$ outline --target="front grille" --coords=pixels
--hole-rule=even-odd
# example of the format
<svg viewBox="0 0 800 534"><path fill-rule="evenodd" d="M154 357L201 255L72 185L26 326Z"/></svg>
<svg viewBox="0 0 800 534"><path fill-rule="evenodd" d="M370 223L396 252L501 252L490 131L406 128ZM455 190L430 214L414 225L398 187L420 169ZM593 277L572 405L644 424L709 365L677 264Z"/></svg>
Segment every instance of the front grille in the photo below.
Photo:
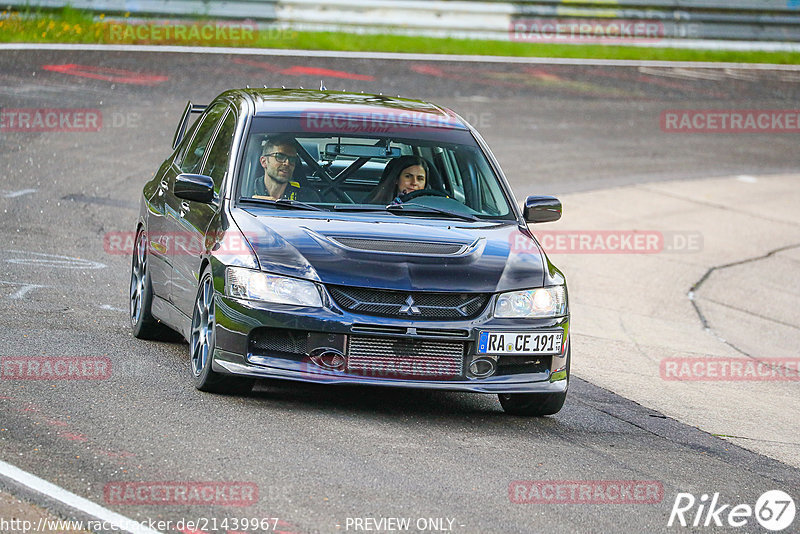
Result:
<svg viewBox="0 0 800 534"><path fill-rule="evenodd" d="M426 255L455 255L462 251L466 245L458 243L445 243L414 241L404 241L380 239L348 238L339 237L330 239L346 247L367 251L386 252Z"/></svg>
<svg viewBox="0 0 800 534"><path fill-rule="evenodd" d="M348 343L347 372L374 378L448 380L457 379L463 375L464 342L456 342L382 337L350 336Z"/></svg>
<svg viewBox="0 0 800 534"><path fill-rule="evenodd" d="M271 356L302 355L307 351L307 336L306 332L284 329L261 327L253 330L250 335L249 344L249 351L251 354Z"/></svg>
<svg viewBox="0 0 800 534"><path fill-rule="evenodd" d="M329 286L330 293L337 304L345 310L368 315L425 319L468 319L476 317L485 307L489 297L487 294L461 293L438 293L379 290L339 286Z"/></svg>
<svg viewBox="0 0 800 534"><path fill-rule="evenodd" d="M351 328L352 333L369 334L401 334L414 334L420 336L434 337L469 338L469 330L432 328L416 328L410 329L404 326L380 325L373 325L354 323Z"/></svg>

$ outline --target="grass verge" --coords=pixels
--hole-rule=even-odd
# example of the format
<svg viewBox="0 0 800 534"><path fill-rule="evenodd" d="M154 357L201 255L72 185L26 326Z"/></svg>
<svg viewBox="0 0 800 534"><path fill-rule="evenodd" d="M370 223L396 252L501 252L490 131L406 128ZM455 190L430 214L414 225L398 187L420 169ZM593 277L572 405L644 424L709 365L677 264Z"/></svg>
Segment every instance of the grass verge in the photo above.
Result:
<svg viewBox="0 0 800 534"><path fill-rule="evenodd" d="M362 51L540 57L694 61L793 64L800 64L800 52L731 51L609 45L539 44L533 43L377 34L363 34L340 32L299 32L284 30L258 30L244 22L207 20L177 21L144 23L140 20L127 22L124 16L109 20L103 15L97 15L70 8L64 8L57 11L43 11L3 12L0 21L0 42L126 44L154 44L196 46L221 46L344 51Z"/></svg>

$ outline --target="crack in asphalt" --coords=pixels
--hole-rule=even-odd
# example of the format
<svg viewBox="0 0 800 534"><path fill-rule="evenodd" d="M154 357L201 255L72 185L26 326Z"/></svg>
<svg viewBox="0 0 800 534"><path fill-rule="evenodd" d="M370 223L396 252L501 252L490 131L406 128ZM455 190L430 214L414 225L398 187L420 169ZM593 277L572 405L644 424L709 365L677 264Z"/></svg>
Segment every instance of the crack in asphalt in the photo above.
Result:
<svg viewBox="0 0 800 534"><path fill-rule="evenodd" d="M701 286L710 276L714 271L765 259L779 252L800 247L800 243L777 248L770 251L764 255L717 266L709 268L704 274L689 290L687 295L704 329L713 335L720 341L739 353L751 359L758 360L756 357L720 336L711 328L707 319L695 299L695 295ZM776 219L733 208L728 206L685 196L656 189L648 185L638 185L635 187L660 195L682 200L695 204L707 206L726 211L743 214L772 222L800 226L800 223L788 220ZM768 319L757 314L736 309L764 319ZM712 302L716 302L711 299L706 299Z"/></svg>
<svg viewBox="0 0 800 534"><path fill-rule="evenodd" d="M800 327L786 322L757 313L723 302L707 297L701 297L706 301L737 311L760 318L761 319L794 329L800 330Z"/></svg>
<svg viewBox="0 0 800 534"><path fill-rule="evenodd" d="M633 336L628 330L625 325L623 316L621 313L619 316L619 323L622 330L627 337L634 346L637 352L643 357L648 360L655 361L655 360L645 353L640 345Z"/></svg>
<svg viewBox="0 0 800 534"><path fill-rule="evenodd" d="M759 359L751 354L739 348L734 344L718 335L710 326L707 320L695 299L695 295L705 281L716 271L765 259L778 253L796 248L800 248L800 243L781 247L774 249L763 255L709 268L706 272L689 290L687 295L701 322L704 328L715 336L718 340L727 345L736 351L754 360L759 361ZM751 315L758 316L756 313Z"/></svg>

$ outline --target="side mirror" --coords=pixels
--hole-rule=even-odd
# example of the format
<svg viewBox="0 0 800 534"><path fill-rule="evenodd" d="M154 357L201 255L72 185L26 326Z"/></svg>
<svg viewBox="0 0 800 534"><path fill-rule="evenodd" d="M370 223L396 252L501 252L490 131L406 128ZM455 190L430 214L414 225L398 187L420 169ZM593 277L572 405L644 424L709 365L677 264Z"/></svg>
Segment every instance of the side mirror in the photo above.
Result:
<svg viewBox="0 0 800 534"><path fill-rule="evenodd" d="M175 178L174 192L175 196L182 199L204 203L211 203L214 199L214 184L212 178L208 176L195 174L180 174Z"/></svg>
<svg viewBox="0 0 800 534"><path fill-rule="evenodd" d="M526 199L523 212L523 216L526 221L532 223L537 223L557 221L561 218L562 210L561 202L557 198L550 196L530 196Z"/></svg>

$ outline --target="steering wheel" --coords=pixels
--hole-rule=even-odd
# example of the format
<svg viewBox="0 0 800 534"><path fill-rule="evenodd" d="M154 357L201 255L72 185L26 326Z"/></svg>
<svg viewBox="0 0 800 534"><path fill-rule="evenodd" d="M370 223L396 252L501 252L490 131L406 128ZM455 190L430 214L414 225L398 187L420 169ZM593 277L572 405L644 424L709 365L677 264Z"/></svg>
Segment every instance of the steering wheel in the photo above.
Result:
<svg viewBox="0 0 800 534"><path fill-rule="evenodd" d="M399 195L400 198L403 202L407 202L416 198L424 196L432 196L450 198L447 194L441 191L434 189L422 189L420 190L412 191L408 193Z"/></svg>

